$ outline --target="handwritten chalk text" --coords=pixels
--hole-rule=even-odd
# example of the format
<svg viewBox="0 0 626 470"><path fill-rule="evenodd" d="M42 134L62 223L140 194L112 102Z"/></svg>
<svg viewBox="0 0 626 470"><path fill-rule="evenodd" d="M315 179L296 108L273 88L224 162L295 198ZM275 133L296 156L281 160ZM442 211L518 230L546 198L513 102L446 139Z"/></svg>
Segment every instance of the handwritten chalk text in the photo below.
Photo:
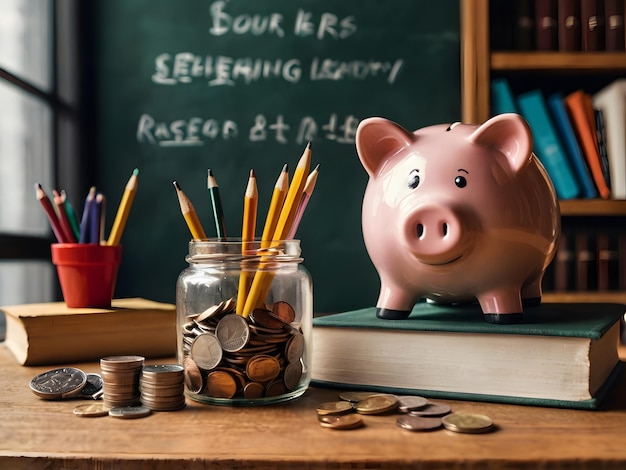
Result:
<svg viewBox="0 0 626 470"><path fill-rule="evenodd" d="M229 33L237 35L245 35L249 34L254 36L271 35L281 38L285 37L286 33L283 14L279 13L261 14L249 14L233 15L226 12L226 1L221 0L212 3L210 8L211 24L208 32L214 36L222 36ZM332 13L322 13L318 18L311 12L299 9L293 24L293 32L295 36L302 37L315 36L319 41L328 37L335 39L344 39L354 34L358 30L354 16L348 16L341 18Z"/></svg>
<svg viewBox="0 0 626 470"><path fill-rule="evenodd" d="M166 53L158 55L155 60L155 71L151 78L154 83L165 85L187 84L199 79L206 80L209 86L235 86L239 83L248 85L263 80L282 80L289 83L300 83L306 76L312 81L330 80L332 81L377 79L386 81L390 86L395 83L404 64L404 60L399 58L392 61L358 60L344 61L314 57L305 69L300 60L294 58L286 60L281 59L269 60L249 57L237 58L225 56L202 56L187 52L181 52L173 55Z"/></svg>
<svg viewBox="0 0 626 470"><path fill-rule="evenodd" d="M357 125L359 121L355 116L349 115L340 119L337 113L331 113L327 119L322 122L308 115L296 120L294 127L286 121L283 115L279 114L269 121L265 115L260 113L256 115L253 122L241 126L233 120L195 117L170 121L159 121L149 114L145 113L140 116L137 127L136 138L138 143L157 145L163 147L178 147L203 146L207 141L228 140L246 138L251 142L258 142L275 141L282 144L286 144L292 141L298 144L321 139L332 141L342 144L354 144ZM240 133L240 127L247 130Z"/></svg>

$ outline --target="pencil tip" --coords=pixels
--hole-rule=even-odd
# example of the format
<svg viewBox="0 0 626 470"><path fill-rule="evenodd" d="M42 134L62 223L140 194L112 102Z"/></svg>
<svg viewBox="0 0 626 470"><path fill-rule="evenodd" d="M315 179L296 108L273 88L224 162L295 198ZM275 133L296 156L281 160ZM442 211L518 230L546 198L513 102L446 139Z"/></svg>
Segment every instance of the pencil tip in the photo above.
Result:
<svg viewBox="0 0 626 470"><path fill-rule="evenodd" d="M310 150L312 147L312 142L310 141L309 140L306 148Z"/></svg>
<svg viewBox="0 0 626 470"><path fill-rule="evenodd" d="M132 174L135 176L138 176L139 172L139 170L140 169L136 168L134 169Z"/></svg>
<svg viewBox="0 0 626 470"><path fill-rule="evenodd" d="M315 166L314 171L318 171L320 167L320 166L319 162L316 167Z"/></svg>
<svg viewBox="0 0 626 470"><path fill-rule="evenodd" d="M179 185L176 180L174 182L173 180L173 184L175 188L177 191L181 189Z"/></svg>
<svg viewBox="0 0 626 470"><path fill-rule="evenodd" d="M287 172L288 170L288 165L289 164L285 163L282 169L282 172Z"/></svg>
<svg viewBox="0 0 626 470"><path fill-rule="evenodd" d="M252 168L250 171L250 178L254 178L256 177L255 174L254 170Z"/></svg>
<svg viewBox="0 0 626 470"><path fill-rule="evenodd" d="M207 171L207 176L209 177L213 176L212 170L209 168Z"/></svg>

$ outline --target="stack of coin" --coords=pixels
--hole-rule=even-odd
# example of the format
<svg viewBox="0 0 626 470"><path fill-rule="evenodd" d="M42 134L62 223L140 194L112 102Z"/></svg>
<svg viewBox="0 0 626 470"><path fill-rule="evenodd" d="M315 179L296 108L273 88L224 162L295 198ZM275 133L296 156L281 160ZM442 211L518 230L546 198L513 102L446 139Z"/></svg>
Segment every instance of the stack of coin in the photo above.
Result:
<svg viewBox="0 0 626 470"><path fill-rule="evenodd" d="M101 374L103 382L103 398L105 406L112 408L128 406L138 404L140 400L139 381L140 374L144 363L144 357L140 356L111 356L100 359Z"/></svg>
<svg viewBox="0 0 626 470"><path fill-rule="evenodd" d="M185 406L184 387L184 374L182 366L170 364L164 364L162 365L153 365L145 366L141 372L140 381L141 402L145 407L155 411L172 411L181 409Z"/></svg>
<svg viewBox="0 0 626 470"><path fill-rule="evenodd" d="M276 302L269 308L256 308L247 319L235 313L236 301L231 299L210 308L192 318L183 327L183 342L185 381L188 391L193 394L224 399L240 398L251 399L281 395L297 389L303 373L302 359L305 347L305 339L298 325L294 323L296 316L292 306L285 302Z"/></svg>

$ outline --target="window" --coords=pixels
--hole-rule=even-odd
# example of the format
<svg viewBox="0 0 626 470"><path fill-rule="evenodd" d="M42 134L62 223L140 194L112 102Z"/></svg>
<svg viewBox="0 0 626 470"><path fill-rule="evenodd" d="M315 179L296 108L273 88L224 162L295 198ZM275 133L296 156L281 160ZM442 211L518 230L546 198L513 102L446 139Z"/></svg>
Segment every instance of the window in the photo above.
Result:
<svg viewBox="0 0 626 470"><path fill-rule="evenodd" d="M49 245L54 239L44 212L35 197L35 184L40 182L50 197L53 189L64 189L70 194L85 194L79 180L85 166L78 157L83 144L80 138L81 110L81 77L78 58L79 0L2 0L0 20L0 181L0 305L48 301L59 299L59 291L54 268L51 263Z"/></svg>

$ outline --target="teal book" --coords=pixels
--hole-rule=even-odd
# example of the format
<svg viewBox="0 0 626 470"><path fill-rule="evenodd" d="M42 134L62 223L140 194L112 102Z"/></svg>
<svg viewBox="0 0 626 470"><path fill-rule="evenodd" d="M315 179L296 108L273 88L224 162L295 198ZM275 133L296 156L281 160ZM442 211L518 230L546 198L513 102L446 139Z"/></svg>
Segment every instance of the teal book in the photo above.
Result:
<svg viewBox="0 0 626 470"><path fill-rule="evenodd" d="M547 101L557 132L576 175L581 188L581 192L580 196L583 198L593 198L598 197L597 192L576 136L563 101L563 97L561 93L557 92L549 96Z"/></svg>
<svg viewBox="0 0 626 470"><path fill-rule="evenodd" d="M517 107L515 103L515 99L510 87L508 80L504 78L498 78L491 81L491 107L492 115L495 115L507 113L518 113Z"/></svg>
<svg viewBox="0 0 626 470"><path fill-rule="evenodd" d="M580 195L580 189L573 170L569 162L550 115L545 101L540 90L534 90L517 96L517 103L521 113L528 123L532 131L534 142L534 149L537 156L546 169L553 183L559 199L571 199Z"/></svg>
<svg viewBox="0 0 626 470"><path fill-rule="evenodd" d="M621 368L617 349L621 318L626 310L623 304L597 303L545 303L525 310L523 323L504 325L486 323L479 305L449 306L419 302L406 320L385 320L377 318L375 307L313 318L312 342L312 381L314 385L345 389L370 390L392 393L421 395L426 397L470 400L567 408L596 409Z"/></svg>

